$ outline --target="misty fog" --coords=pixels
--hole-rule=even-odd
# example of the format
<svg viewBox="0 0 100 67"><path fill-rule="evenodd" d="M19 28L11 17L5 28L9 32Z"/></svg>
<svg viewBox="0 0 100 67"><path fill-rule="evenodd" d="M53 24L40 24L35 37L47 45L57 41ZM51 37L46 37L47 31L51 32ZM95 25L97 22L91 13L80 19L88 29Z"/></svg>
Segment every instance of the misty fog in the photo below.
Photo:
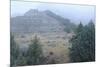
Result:
<svg viewBox="0 0 100 67"><path fill-rule="evenodd" d="M12 1L11 4L11 17L19 16L23 15L23 14L31 9L38 9L40 11L49 10L53 12L58 15L62 16L62 17L70 19L72 23L73 22L76 23L76 24L80 22L80 20L83 24L87 24L91 19L95 22L95 6L84 5L80 5L66 4L60 4L54 3L56 4L52 3L42 3L38 2L40 3L36 2L28 2L16 1Z"/></svg>

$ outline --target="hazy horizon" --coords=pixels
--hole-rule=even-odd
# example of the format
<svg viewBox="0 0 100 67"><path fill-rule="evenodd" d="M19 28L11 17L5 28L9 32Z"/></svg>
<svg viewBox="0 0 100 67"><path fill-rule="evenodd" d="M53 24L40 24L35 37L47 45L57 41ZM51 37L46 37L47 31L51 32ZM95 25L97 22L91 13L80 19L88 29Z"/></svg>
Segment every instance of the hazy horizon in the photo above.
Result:
<svg viewBox="0 0 100 67"><path fill-rule="evenodd" d="M65 18L69 19L76 24L80 22L80 20L83 24L87 24L91 19L94 21L95 24L95 6L90 6L86 5L88 6L84 5L85 6L81 5L75 5L69 4L71 5L67 4L59 4L49 3L45 3L31 2L25 2L15 1L11 1L11 17L23 15L23 14L31 9L39 9L37 10L42 11L49 10L56 14Z"/></svg>

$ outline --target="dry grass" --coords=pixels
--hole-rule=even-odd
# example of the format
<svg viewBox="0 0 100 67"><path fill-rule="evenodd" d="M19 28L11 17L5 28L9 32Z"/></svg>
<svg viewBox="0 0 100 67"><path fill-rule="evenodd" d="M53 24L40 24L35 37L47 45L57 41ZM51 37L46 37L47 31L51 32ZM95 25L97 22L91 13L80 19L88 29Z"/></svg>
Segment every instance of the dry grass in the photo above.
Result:
<svg viewBox="0 0 100 67"><path fill-rule="evenodd" d="M69 42L68 41L69 39L72 35L71 34L61 33L56 34L58 33L50 33L52 34L48 33L45 34L35 33L36 34L32 33L30 34L24 34L23 36L18 34L15 35L15 39L16 43L20 45L20 47L24 48L22 47L28 47L31 42L32 39L33 41L34 36L37 35L37 36L39 39L43 49L43 53L45 57L49 55L50 52L53 52L55 57L56 63L65 63L70 61L69 56L69 51L68 46L69 48Z"/></svg>

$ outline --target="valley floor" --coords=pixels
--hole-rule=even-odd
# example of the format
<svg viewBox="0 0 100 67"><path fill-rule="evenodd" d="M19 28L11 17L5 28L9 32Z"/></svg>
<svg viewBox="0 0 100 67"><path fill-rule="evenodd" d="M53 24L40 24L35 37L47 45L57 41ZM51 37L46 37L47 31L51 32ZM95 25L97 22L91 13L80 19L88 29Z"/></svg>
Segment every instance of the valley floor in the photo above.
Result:
<svg viewBox="0 0 100 67"><path fill-rule="evenodd" d="M51 32L53 33L44 33L46 34L37 33L23 34L19 34L15 33L14 36L15 34L15 39L16 43L20 46L21 49L25 49L23 48L27 49L29 45L36 35L39 40L43 50L43 54L47 59L48 57L47 62L48 63L52 60L54 60L56 64L57 63L66 63L70 62L69 51L69 49L70 45L69 40L72 36L72 33L68 33L64 32L60 33L55 33Z"/></svg>

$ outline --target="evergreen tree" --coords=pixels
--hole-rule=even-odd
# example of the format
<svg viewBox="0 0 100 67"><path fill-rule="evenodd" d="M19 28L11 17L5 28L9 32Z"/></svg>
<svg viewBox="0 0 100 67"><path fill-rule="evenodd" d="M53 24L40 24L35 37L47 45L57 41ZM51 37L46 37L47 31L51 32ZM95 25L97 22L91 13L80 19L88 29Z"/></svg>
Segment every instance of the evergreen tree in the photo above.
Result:
<svg viewBox="0 0 100 67"><path fill-rule="evenodd" d="M79 25L74 36L73 37L70 41L72 44L72 48L70 49L70 53L71 61L74 62L81 62L90 61L94 61L95 59L95 28L93 22L91 21L88 25L84 26L81 24L79 24Z"/></svg>
<svg viewBox="0 0 100 67"><path fill-rule="evenodd" d="M79 34L81 31L82 33L83 27L82 23L81 21L76 30L76 34Z"/></svg>
<svg viewBox="0 0 100 67"><path fill-rule="evenodd" d="M10 35L10 46L11 48L10 49L11 53L10 51L11 57L10 59L11 63L11 67L15 67L17 65L17 61L19 52L19 48L14 39L14 36Z"/></svg>
<svg viewBox="0 0 100 67"><path fill-rule="evenodd" d="M85 52L87 59L86 57L86 61L95 61L95 27L93 21L91 20L88 25L85 26L83 37L84 37L83 43L86 50L87 48L87 51Z"/></svg>
<svg viewBox="0 0 100 67"><path fill-rule="evenodd" d="M27 64L30 65L35 65L43 63L42 62L43 55L42 54L42 49L40 44L36 36L35 37L35 38L32 42L32 44L30 44L29 49L27 53L28 53L27 62L28 60Z"/></svg>
<svg viewBox="0 0 100 67"><path fill-rule="evenodd" d="M17 65L18 66L22 66L27 65L27 58L24 53L25 52L21 52L20 50L20 53L17 60L18 60Z"/></svg>

